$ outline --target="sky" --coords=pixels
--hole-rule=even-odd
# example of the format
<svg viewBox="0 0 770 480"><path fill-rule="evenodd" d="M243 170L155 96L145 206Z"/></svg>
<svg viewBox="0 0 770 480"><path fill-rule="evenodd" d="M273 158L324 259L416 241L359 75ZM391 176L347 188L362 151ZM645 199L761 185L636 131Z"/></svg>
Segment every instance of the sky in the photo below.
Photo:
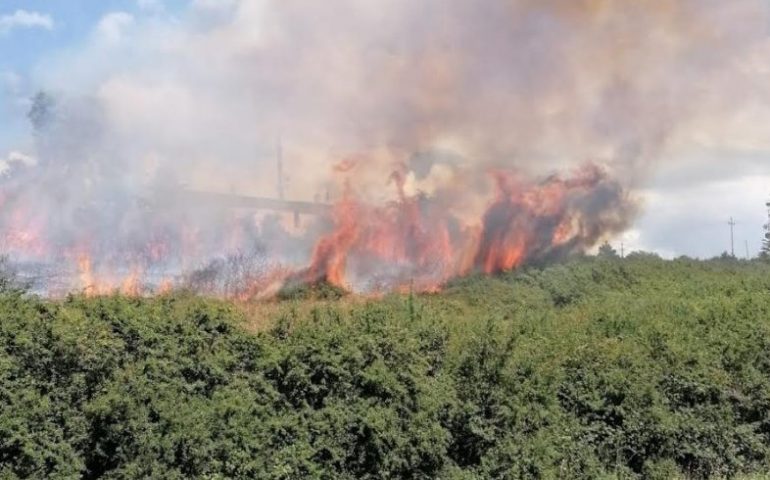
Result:
<svg viewBox="0 0 770 480"><path fill-rule="evenodd" d="M164 79L172 84L186 67L195 72L201 67L184 58L192 54L177 43L198 40L204 33L210 37L197 47L212 55L212 70L222 58L221 76L239 74L223 59L236 56L249 28L240 28L237 42L229 40L227 29L216 30L217 16L238 4L240 10L254 12L263 1L242 2L223 0L0 0L0 160L15 154L32 155L33 141L26 115L32 95L42 88L56 92L73 84L73 90L107 96L118 90L126 99L138 89L125 78L145 78L154 68L142 59L147 54L156 62L170 61L176 67L163 70ZM766 105L770 95L755 86L768 79L770 49L763 45L748 53L744 64L757 63L750 67L764 76L754 76L746 89L731 87L738 103L747 105L725 115L723 126L718 116L701 121L701 132L686 148L662 150L652 169L633 184L642 209L629 231L612 239L617 249L653 251L667 257L685 255L710 258L730 249L730 217L735 220L734 248L738 257L758 252L767 216L766 202L770 195L770 132L766 127L770 119ZM223 118L213 117L208 121L198 120L190 127L216 135ZM216 75L206 73L189 89L221 88ZM141 108L141 101L153 102L145 94L133 105L121 105L122 113ZM211 45L226 45L234 51L223 53ZM172 100L187 90L169 89ZM168 135L184 139L184 132L169 131ZM262 137L268 151L274 138ZM255 73L260 80L268 77L269 71ZM232 104L231 108L248 110L248 106ZM212 147L210 155L227 154ZM127 115L124 122L142 122ZM307 109L322 109L324 105L312 104ZM151 95L164 95L161 87ZM178 106L185 105L180 96ZM713 55L735 54L717 52Z"/></svg>
<svg viewBox="0 0 770 480"><path fill-rule="evenodd" d="M13 148L28 132L25 114L28 107L27 99L39 88L47 64L67 52L75 52L86 47L93 40L94 34L99 28L112 23L118 25L121 20L131 22L133 18L148 18L160 15L172 16L183 11L185 1L119 0L101 0L97 1L79 0L65 2L50 0L1 0L0 5L0 103L3 107L0 111L0 145L6 150Z"/></svg>

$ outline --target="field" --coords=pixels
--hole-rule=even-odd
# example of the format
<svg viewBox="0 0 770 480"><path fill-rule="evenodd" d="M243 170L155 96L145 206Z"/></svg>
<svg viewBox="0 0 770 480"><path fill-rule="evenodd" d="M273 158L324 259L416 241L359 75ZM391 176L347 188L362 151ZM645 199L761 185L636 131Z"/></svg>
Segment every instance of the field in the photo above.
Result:
<svg viewBox="0 0 770 480"><path fill-rule="evenodd" d="M59 302L30 297L6 282L0 295L0 478L253 478L276 479L432 478L453 479L518 478L760 478L770 470L770 265L761 262L665 260L639 253L625 259L584 257L559 265L525 269L498 277L469 277L452 282L438 295L390 295L380 299L338 296L336 290L310 289L285 292L280 301L246 305L202 298L182 292L150 298L72 296Z"/></svg>

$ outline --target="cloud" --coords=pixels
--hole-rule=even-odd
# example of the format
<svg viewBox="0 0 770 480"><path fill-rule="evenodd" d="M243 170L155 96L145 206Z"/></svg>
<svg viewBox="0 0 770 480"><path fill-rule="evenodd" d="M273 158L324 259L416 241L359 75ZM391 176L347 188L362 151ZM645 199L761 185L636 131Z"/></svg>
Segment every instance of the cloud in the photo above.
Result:
<svg viewBox="0 0 770 480"><path fill-rule="evenodd" d="M137 5L140 10L152 12L160 12L164 10L164 4L162 0L137 0Z"/></svg>
<svg viewBox="0 0 770 480"><path fill-rule="evenodd" d="M54 22L52 17L46 14L42 14L37 12L32 12L20 9L11 14L0 16L0 33L7 33L15 29L24 28L37 28L51 31L54 27Z"/></svg>
<svg viewBox="0 0 770 480"><path fill-rule="evenodd" d="M767 218L765 206L770 187L770 176L765 168L763 173L753 174L706 183L693 182L688 186L683 186L675 190L664 190L656 189L646 192L645 212L636 224L640 234L636 241L627 241L627 245L632 249L654 250L667 257L673 257L684 254L704 258L715 256L730 250L730 231L727 222L732 216L738 224L735 229L735 243L736 255L744 257L747 241L751 256L758 252L764 232L762 227ZM665 176L665 169L657 176Z"/></svg>
<svg viewBox="0 0 770 480"><path fill-rule="evenodd" d="M118 43L123 40L128 29L133 26L135 21L134 16L126 12L112 12L103 16L98 23L95 30L98 41L102 41L110 43Z"/></svg>

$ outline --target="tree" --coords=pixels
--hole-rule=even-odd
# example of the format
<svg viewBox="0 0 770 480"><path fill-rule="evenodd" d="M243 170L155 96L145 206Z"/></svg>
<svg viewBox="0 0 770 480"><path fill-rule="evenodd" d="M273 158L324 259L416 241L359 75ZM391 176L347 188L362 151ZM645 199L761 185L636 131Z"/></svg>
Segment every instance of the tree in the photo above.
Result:
<svg viewBox="0 0 770 480"><path fill-rule="evenodd" d="M56 103L54 97L43 91L39 91L32 99L32 103L27 115L34 129L35 133L42 133L49 127L53 120L55 115L55 109Z"/></svg>
<svg viewBox="0 0 770 480"><path fill-rule="evenodd" d="M764 260L770 260L770 200L765 204L768 208L768 223L764 225L765 235L762 241L762 247L760 251L760 258Z"/></svg>
<svg viewBox="0 0 770 480"><path fill-rule="evenodd" d="M598 256L602 258L619 258L617 251L607 242L599 247Z"/></svg>

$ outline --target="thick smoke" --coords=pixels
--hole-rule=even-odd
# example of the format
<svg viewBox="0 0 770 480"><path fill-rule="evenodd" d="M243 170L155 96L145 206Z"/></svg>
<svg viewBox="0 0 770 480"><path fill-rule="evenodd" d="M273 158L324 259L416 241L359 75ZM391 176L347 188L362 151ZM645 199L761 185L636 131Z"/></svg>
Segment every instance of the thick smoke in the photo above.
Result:
<svg viewBox="0 0 770 480"><path fill-rule="evenodd" d="M182 17L135 18L118 12L102 19L86 49L40 66L40 88L52 93L36 97L30 114L36 148L0 172L4 250L21 260L41 265L75 266L81 287L109 275L111 288L122 285L125 277L137 276L150 283L187 281L233 292L233 281L211 280L219 270L250 284L268 272L310 264L307 276L343 282L351 279L329 269L335 262L356 270L355 278L387 270L384 263L339 252L343 245L361 252L383 252L370 240L400 232L384 259L396 251L407 267L385 273L387 286L429 270L431 281L474 270L493 271L516 267L522 262L584 250L629 226L635 211L631 194L657 162L741 123L741 113L759 99L767 100L767 7L757 0L642 0L628 3L611 0L381 0L195 1ZM365 215L386 213L389 223L364 228L350 213L302 216L298 228L290 214L255 213L247 209L223 209L178 193L187 189L275 198L281 190L291 200L339 202ZM566 189L547 213L535 206L522 210L523 195L543 195L557 187ZM528 250L515 261L510 252L495 261L486 247L502 244ZM436 257L447 248L468 258L448 269ZM281 144L284 177L279 180L276 156ZM228 267L246 257L249 272ZM339 225L357 227L353 237ZM318 264L323 249L330 257ZM589 161L602 167L580 167Z"/></svg>

